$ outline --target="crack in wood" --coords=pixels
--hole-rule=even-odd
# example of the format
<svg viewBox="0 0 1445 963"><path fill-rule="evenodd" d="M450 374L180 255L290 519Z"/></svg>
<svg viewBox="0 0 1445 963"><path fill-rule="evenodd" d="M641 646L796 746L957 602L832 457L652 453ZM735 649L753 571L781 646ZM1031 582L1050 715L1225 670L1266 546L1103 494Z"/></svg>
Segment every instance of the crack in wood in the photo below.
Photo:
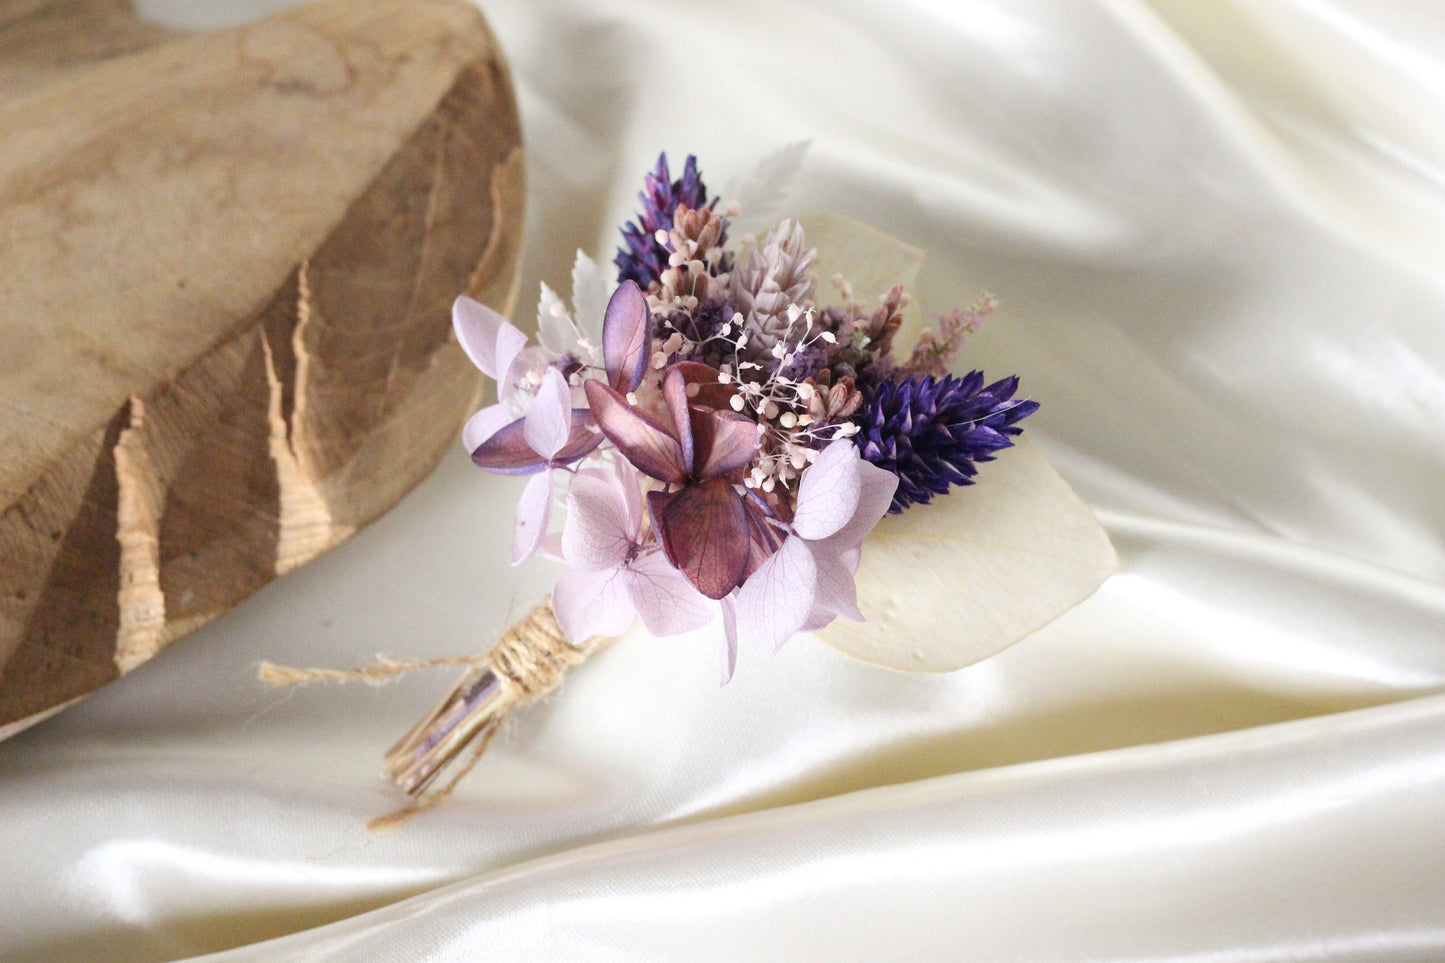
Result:
<svg viewBox="0 0 1445 963"><path fill-rule="evenodd" d="M289 420L283 411L283 385L278 375L273 348L264 331L262 337L269 391L268 418L270 427L269 450L274 463L279 491L278 531L275 570L278 575L304 564L348 537L353 529L333 522L330 505L320 489L307 445L306 396L310 359L305 343L305 331L313 319L307 261L298 270L297 322L292 331L291 346L295 364L292 388L292 407Z"/></svg>
<svg viewBox="0 0 1445 963"><path fill-rule="evenodd" d="M118 490L116 539L120 546L118 603L119 618L114 659L118 671L123 674L153 657L169 640L166 623L165 597L160 585L159 525L165 499L165 488L150 457L144 434L146 410L140 398L130 397L128 425L121 432L113 450Z"/></svg>

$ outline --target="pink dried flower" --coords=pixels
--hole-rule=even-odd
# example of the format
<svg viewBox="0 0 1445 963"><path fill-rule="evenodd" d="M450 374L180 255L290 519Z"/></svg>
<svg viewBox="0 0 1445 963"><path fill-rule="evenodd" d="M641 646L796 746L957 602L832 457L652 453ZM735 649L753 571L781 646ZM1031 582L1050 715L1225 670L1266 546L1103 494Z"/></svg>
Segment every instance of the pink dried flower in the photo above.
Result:
<svg viewBox="0 0 1445 963"><path fill-rule="evenodd" d="M465 352L484 373L498 380L500 402L476 413L464 428L463 437L475 464L494 473L519 475L532 474L519 501L514 527L511 562L517 566L535 551L550 522L551 495L554 470L581 459L599 445L602 438L593 428L588 410L572 408L569 381L556 364L548 363L530 394L523 417L513 417L523 404L518 381L510 374L525 346L526 337L497 313L469 298L459 297L453 307L454 329Z"/></svg>
<svg viewBox="0 0 1445 963"><path fill-rule="evenodd" d="M737 631L744 637L764 642L776 651L797 631L820 628L839 614L860 622L863 617L857 607L854 579L861 542L888 510L898 482L897 476L862 460L855 445L845 438L829 443L802 477L791 524L772 523L788 533L781 547L752 574L737 593Z"/></svg>
<svg viewBox="0 0 1445 963"><path fill-rule="evenodd" d="M654 541L642 537L644 518L640 480L634 471L623 464L606 469L586 469L576 474L567 499L567 517L561 540L562 556L575 569L561 577L553 590L552 607L562 630L576 646L593 636L620 636L640 616L648 631L656 636L668 636L700 627L713 618L713 608L666 558Z"/></svg>
<svg viewBox="0 0 1445 963"><path fill-rule="evenodd" d="M901 373L907 375L931 376L941 378L948 374L950 365L960 352L966 336L977 330L983 319L997 307L997 299L987 296L968 309L956 309L937 318L936 329L923 330L908 362L898 368Z"/></svg>
<svg viewBox="0 0 1445 963"><path fill-rule="evenodd" d="M653 491L648 497L655 524L668 557L706 597L717 599L731 592L745 576L749 550L748 522L742 499L729 478L751 462L757 450L758 438L755 423L730 411L720 411L689 404L685 371L676 365L662 378L663 397L671 424L665 426L598 379L587 380L584 386L597 426L631 464L645 474L672 487L671 491Z"/></svg>

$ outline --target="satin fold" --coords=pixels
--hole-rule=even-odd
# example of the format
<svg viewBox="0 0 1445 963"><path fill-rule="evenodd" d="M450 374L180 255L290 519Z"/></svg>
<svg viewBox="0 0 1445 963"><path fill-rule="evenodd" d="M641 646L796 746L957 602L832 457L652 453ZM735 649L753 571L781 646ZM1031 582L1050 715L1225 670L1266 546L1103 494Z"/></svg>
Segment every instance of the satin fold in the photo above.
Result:
<svg viewBox="0 0 1445 963"><path fill-rule="evenodd" d="M930 251L916 292L927 313L998 295L1003 305L969 344L967 359L1042 403L1029 433L1099 515L1118 547L1122 569L1090 600L1003 654L955 674L909 677L853 663L808 637L772 654L744 647L733 682L719 690L716 631L658 640L632 633L574 671L558 694L510 724L453 799L393 831L369 835L362 824L401 803L377 775L381 754L451 683L446 673L416 674L384 688L265 690L254 679L260 660L328 666L476 652L548 589L559 571L539 560L512 570L506 552L521 481L478 473L460 450L386 518L90 698L0 746L0 958L7 961L632 959L659 960L1095 960L1115 963L1445 959L1445 501L1445 12L1428 0L837 0L833 2L500 0L484 5L515 72L528 148L529 237L518 317L526 320L539 280L565 289L577 247L607 259L657 151L697 155L714 190L775 148L812 139L792 210L837 210ZM145 15L185 26L236 22L282 4L142 0Z"/></svg>

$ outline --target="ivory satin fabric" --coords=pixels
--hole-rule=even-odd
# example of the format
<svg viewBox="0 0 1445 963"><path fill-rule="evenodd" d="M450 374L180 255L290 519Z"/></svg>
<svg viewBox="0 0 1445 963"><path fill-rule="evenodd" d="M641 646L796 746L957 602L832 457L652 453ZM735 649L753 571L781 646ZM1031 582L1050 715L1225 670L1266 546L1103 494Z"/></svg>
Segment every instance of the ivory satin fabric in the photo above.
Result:
<svg viewBox="0 0 1445 963"><path fill-rule="evenodd" d="M935 313L994 292L1003 302L966 357L992 375L1020 372L1025 392L1044 404L1029 431L1112 533L1122 568L1091 600L1000 656L949 676L906 676L858 665L805 637L776 656L744 647L734 682L719 690L717 637L626 638L575 671L555 698L514 720L452 800L394 831L369 835L362 823L399 803L377 774L380 753L450 686L453 672L418 673L390 686L269 691L254 681L260 659L322 666L475 652L551 584L547 563L508 568L505 547L519 482L474 471L459 446L432 478L378 524L84 702L0 746L0 958L7 961L956 960L1260 963L1272 960L1445 960L1445 7L1436 0L959 0L832 3L490 0L485 9L512 61L528 142L529 236L519 318L530 316L539 279L565 291L575 248L608 255L656 151L698 154L715 190L770 150L807 136L813 142L792 208L844 212L930 251L918 296ZM281 4L148 0L145 13L183 27L237 22Z"/></svg>

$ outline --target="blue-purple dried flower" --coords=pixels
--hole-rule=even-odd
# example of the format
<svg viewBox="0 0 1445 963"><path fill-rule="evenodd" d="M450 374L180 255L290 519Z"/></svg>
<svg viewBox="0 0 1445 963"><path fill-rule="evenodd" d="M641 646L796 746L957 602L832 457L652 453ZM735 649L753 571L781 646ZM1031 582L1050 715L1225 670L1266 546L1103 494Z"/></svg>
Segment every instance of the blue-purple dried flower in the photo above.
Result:
<svg viewBox="0 0 1445 963"><path fill-rule="evenodd" d="M708 199L706 188L697 168L696 157L691 154L687 157L682 175L677 181L672 181L665 152L660 154L655 169L644 177L644 189L638 195L643 207L636 222L629 221L622 230L624 245L618 250L614 262L618 269L618 282L632 280L645 290L660 277L668 265L669 251L655 237L658 230L669 231L673 228L675 212L679 205L695 210L716 208L717 198ZM725 229L718 241L719 246L726 241Z"/></svg>
<svg viewBox="0 0 1445 963"><path fill-rule="evenodd" d="M982 372L974 371L963 377L913 376L880 384L865 393L863 405L853 420L862 429L853 437L864 459L898 475L900 481L889 511L896 513L913 504L928 503L934 494L945 494L951 485L969 485L977 471L975 462L992 460L995 452L1012 445L1010 438L1022 432L1015 424L1038 409L1038 402L1012 399L1019 382L1015 375L985 386Z"/></svg>

